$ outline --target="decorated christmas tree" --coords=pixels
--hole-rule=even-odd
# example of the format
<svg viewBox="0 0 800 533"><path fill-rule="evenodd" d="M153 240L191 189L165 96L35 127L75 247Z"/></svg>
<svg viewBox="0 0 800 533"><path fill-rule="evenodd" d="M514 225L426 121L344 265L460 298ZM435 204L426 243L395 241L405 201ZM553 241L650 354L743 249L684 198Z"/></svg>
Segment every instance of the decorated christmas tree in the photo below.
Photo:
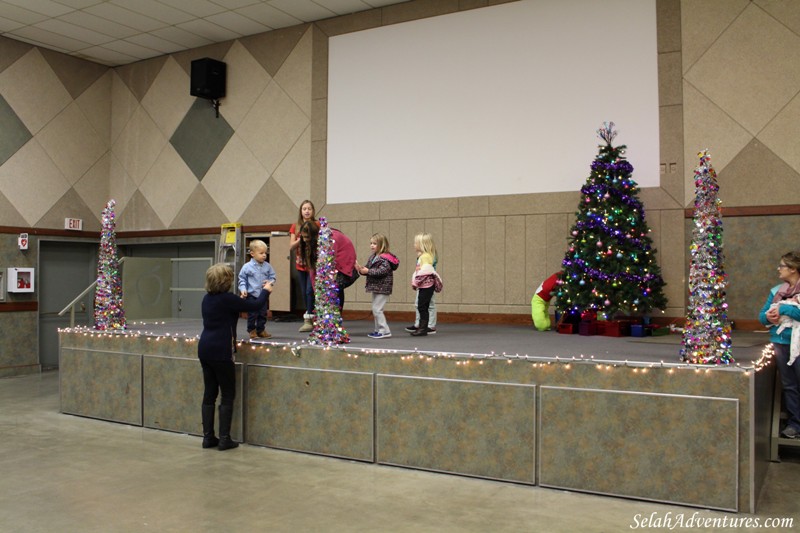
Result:
<svg viewBox="0 0 800 533"><path fill-rule="evenodd" d="M329 226L325 217L319 217L320 229L318 240L315 284L315 313L314 328L309 336L309 344L328 346L347 343L350 341L349 335L342 325L342 321L336 276L334 243Z"/></svg>
<svg viewBox="0 0 800 533"><path fill-rule="evenodd" d="M624 157L626 146L611 146L616 134L613 122L605 124L597 133L604 142L591 166L591 173L581 190L582 195L562 265L563 273L556 291L558 311L571 315L577 314L610 318L621 312L627 314L647 314L653 309L664 309L667 302L662 290L665 284L660 273L645 217L644 208L638 197L639 189L632 177L633 167Z"/></svg>
<svg viewBox="0 0 800 533"><path fill-rule="evenodd" d="M707 149L699 153L700 165L694 170L696 190L689 276L689 300L681 350L683 360L696 364L729 364L734 361L731 354L732 348L731 325L727 316L726 289L726 276L724 271L723 230L720 207L721 201L718 197L719 186Z"/></svg>
<svg viewBox="0 0 800 533"><path fill-rule="evenodd" d="M102 330L123 330L127 327L123 306L121 276L115 230L115 202L112 198L102 212L102 229L98 262L97 281L94 305L94 317L95 329Z"/></svg>

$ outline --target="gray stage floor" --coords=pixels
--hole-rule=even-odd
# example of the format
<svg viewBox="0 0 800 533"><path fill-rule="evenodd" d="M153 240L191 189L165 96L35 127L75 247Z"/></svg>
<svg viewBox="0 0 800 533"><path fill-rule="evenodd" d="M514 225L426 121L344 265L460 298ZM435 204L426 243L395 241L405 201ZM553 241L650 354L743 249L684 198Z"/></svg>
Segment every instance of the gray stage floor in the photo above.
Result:
<svg viewBox="0 0 800 533"><path fill-rule="evenodd" d="M394 350L405 353L412 351L440 354L478 356L492 355L518 357L571 359L576 358L623 363L628 362L679 364L681 337L679 333L646 338L566 335L554 331L538 332L531 326L458 323L438 323L437 334L424 337L412 337L403 329L408 323L390 323L393 337L386 339L372 339L366 336L373 330L373 320L345 320L343 325L351 337L351 343L342 346L350 350ZM154 319L129 323L128 330L147 334L194 337L200 335L203 322L199 319ZM738 366L749 367L761 356L762 349L770 341L767 332L733 331L733 356ZM257 343L292 345L307 342L308 335L297 331L302 322L269 321L266 329L274 336L270 339L253 341ZM243 340L246 334L244 319L238 325L238 334Z"/></svg>

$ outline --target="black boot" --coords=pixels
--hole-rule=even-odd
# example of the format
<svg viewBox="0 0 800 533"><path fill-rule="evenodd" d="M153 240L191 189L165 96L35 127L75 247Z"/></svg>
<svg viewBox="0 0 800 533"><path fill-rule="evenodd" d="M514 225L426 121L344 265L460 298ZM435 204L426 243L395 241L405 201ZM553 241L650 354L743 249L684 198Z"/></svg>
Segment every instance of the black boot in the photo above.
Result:
<svg viewBox="0 0 800 533"><path fill-rule="evenodd" d="M423 322L424 321L420 321L419 327L415 331L410 333L411 336L427 336L428 332L428 325L427 321Z"/></svg>
<svg viewBox="0 0 800 533"><path fill-rule="evenodd" d="M232 440L230 436L230 431L233 413L233 405L221 405L219 407L219 434L220 432L218 448L220 450L225 450L235 448L239 446L238 442Z"/></svg>
<svg viewBox="0 0 800 533"><path fill-rule="evenodd" d="M214 429L215 411L215 405L210 405L202 404L202 411L203 438L202 447L205 448L212 448L218 446L219 440L215 435Z"/></svg>

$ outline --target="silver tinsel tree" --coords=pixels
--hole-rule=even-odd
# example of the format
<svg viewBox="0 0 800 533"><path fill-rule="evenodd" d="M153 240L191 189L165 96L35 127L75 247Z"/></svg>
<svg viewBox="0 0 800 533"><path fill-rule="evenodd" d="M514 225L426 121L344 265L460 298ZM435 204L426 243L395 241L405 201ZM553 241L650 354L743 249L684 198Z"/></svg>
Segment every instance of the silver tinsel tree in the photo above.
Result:
<svg viewBox="0 0 800 533"><path fill-rule="evenodd" d="M122 297L122 285L115 231L116 224L115 217L115 202L112 198L102 212L102 227L97 274L97 281L94 305L94 317L95 329L102 330L124 330L126 326Z"/></svg>
<svg viewBox="0 0 800 533"><path fill-rule="evenodd" d="M719 186L715 172L711 164L707 149L698 154L701 163L694 171L696 192L691 249L691 262L689 274L689 300L680 356L692 364L733 364L732 350L731 325L727 315L726 288L727 282L724 267L723 240L723 227L720 207L721 201L718 197Z"/></svg>

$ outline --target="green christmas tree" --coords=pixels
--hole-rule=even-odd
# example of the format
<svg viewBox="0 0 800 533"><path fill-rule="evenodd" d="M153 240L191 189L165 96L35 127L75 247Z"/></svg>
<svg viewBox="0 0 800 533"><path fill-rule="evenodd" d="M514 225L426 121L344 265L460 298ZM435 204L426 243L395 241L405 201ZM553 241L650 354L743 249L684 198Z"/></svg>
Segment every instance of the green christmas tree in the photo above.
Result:
<svg viewBox="0 0 800 533"><path fill-rule="evenodd" d="M626 146L611 146L616 134L613 121L597 131L604 144L599 145L599 153L591 165L591 173L581 191L582 195L562 265L563 272L556 292L557 300L556 307L560 312L570 314L596 314L602 318L610 318L621 312L627 314L646 314L653 310L666 308L666 299L663 293L664 282L660 273L645 217L644 208L638 197L639 188L631 176L634 168L624 157Z"/></svg>
<svg viewBox="0 0 800 533"><path fill-rule="evenodd" d="M336 276L334 242L329 226L325 217L319 217L320 229L318 240L315 285L315 313L314 328L309 336L309 344L328 346L347 343L350 341L349 335L342 325L342 321Z"/></svg>
<svg viewBox="0 0 800 533"><path fill-rule="evenodd" d="M100 247L98 260L97 281L94 304L94 314L95 330L123 330L127 327L123 305L122 285L115 231L116 224L115 217L115 203L113 199L108 202L101 215L102 219L102 227Z"/></svg>
<svg viewBox="0 0 800 533"><path fill-rule="evenodd" d="M707 151L699 152L700 164L695 170L695 188L696 192L689 278L689 300L681 350L683 360L696 364L729 364L733 362L732 353L731 325L727 315L726 288L727 283L724 268L723 239L723 229L720 206L722 201L718 198L719 185Z"/></svg>

